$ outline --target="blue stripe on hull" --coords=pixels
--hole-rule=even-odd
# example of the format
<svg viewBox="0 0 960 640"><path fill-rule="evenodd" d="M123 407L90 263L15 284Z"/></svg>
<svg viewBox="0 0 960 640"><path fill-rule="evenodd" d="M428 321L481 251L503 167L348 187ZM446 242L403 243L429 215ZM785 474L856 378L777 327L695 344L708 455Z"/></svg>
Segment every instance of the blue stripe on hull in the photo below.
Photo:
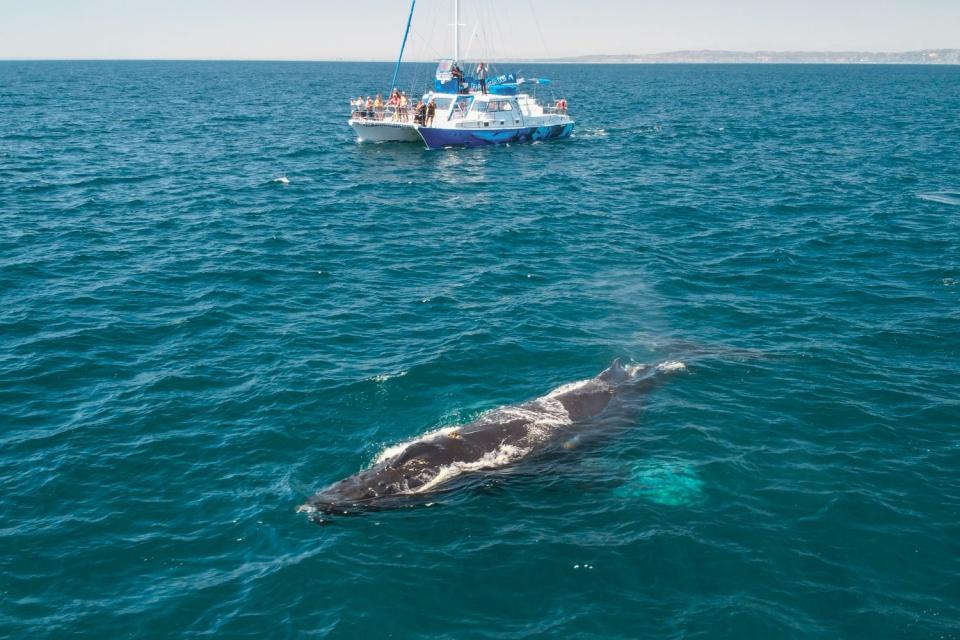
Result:
<svg viewBox="0 0 960 640"><path fill-rule="evenodd" d="M419 132L428 148L433 149L456 146L463 147L474 147L513 143L525 143L541 140L565 138L570 136L573 130L574 123L539 127L529 127L509 129L481 130L447 129L420 127Z"/></svg>

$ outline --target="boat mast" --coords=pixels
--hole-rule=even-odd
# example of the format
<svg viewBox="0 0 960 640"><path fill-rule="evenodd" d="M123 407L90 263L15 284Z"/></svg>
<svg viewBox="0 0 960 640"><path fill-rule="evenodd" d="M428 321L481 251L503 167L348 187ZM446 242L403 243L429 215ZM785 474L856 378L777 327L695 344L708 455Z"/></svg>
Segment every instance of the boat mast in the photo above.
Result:
<svg viewBox="0 0 960 640"><path fill-rule="evenodd" d="M398 59L395 68L391 84L391 91L396 88L397 78L405 47L410 29L415 7L416 0L412 0L410 11Z"/></svg>
<svg viewBox="0 0 960 640"><path fill-rule="evenodd" d="M460 0L453 0L454 18L454 61L455 63L459 61L460 53Z"/></svg>

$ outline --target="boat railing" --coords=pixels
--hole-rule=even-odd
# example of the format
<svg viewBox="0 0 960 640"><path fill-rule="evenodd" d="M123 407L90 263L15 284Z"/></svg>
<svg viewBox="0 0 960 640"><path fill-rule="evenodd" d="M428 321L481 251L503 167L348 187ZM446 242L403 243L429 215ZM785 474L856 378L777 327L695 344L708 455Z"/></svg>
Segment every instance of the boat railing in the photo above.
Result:
<svg viewBox="0 0 960 640"><path fill-rule="evenodd" d="M355 120L366 121L408 123L415 123L417 120L414 108L408 107L403 108L391 106L381 107L383 108L361 109L355 109L350 113L350 118Z"/></svg>
<svg viewBox="0 0 960 640"><path fill-rule="evenodd" d="M544 106L542 107L544 115L545 114L567 115L567 109L554 106Z"/></svg>

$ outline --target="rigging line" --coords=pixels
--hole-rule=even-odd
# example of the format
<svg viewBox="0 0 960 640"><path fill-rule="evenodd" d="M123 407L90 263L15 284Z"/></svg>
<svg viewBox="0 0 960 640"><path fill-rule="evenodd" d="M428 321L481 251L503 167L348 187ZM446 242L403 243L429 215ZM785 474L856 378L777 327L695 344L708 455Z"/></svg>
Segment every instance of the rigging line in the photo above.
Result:
<svg viewBox="0 0 960 640"><path fill-rule="evenodd" d="M430 22L429 36L424 40L425 50L429 49L433 54L425 57L430 63L444 56L434 47L435 37L441 19L446 17L445 12L442 16L435 3L433 5L432 18ZM421 81L426 92L432 89L433 74L434 66L431 64L425 64L419 71L418 79Z"/></svg>
<svg viewBox="0 0 960 640"><path fill-rule="evenodd" d="M495 31L496 42L503 43L507 41L505 37L505 32L501 22L499 19L499 14L491 9L489 12L492 18L491 23ZM491 53L498 56L503 56L503 49L497 49L491 52Z"/></svg>
<svg viewBox="0 0 960 640"><path fill-rule="evenodd" d="M434 7L431 24L429 32L429 38L426 42L428 47L432 47L433 38L436 32L437 24L439 20L439 14Z"/></svg>
<svg viewBox="0 0 960 640"><path fill-rule="evenodd" d="M532 0L528 0L528 5L530 9L533 21L535 25L537 31L540 38L541 44L543 51L547 58L552 58L552 54L548 50L545 39L538 20L537 19L536 13L533 7Z"/></svg>
<svg viewBox="0 0 960 640"><path fill-rule="evenodd" d="M528 0L528 5L530 9L533 21L541 41L541 45L545 56L549 59L553 59L553 56L549 50L534 9L533 6L532 0ZM552 100L556 98L557 87L551 82L549 92Z"/></svg>
<svg viewBox="0 0 960 640"><path fill-rule="evenodd" d="M405 77L409 83L407 85L410 90L410 97L416 94L418 87L425 83L423 81L424 70L419 62L414 62L420 57L427 58L427 49L431 48L430 39L423 36L416 26L412 26L411 30L415 36L413 40L414 52L409 58L410 60L404 73ZM435 27L436 15L434 12L431 30ZM423 16L423 11L420 11L417 16Z"/></svg>
<svg viewBox="0 0 960 640"><path fill-rule="evenodd" d="M429 22L430 27L428 32L429 34L427 38L423 37L418 30L414 29L423 53L423 58L428 61L430 57L434 58L439 57L439 53L432 45L433 40L439 18L439 14L434 5ZM412 95L419 92L421 86L428 90L431 88L430 78L432 75L432 68L429 63L424 65L418 64L412 68L410 73L412 89ZM433 56L429 55L428 49L433 51Z"/></svg>
<svg viewBox="0 0 960 640"><path fill-rule="evenodd" d="M435 48L430 44L428 42L424 42L427 48L428 48L439 58L443 57L441 53ZM414 33L420 38L423 36L415 29L413 29Z"/></svg>
<svg viewBox="0 0 960 640"><path fill-rule="evenodd" d="M490 23L490 19L485 11L485 5L477 1L476 6L477 15L476 26L476 38L480 46L480 52L478 61L485 61L488 65L488 71L491 57L490 42L487 33L487 28Z"/></svg>
<svg viewBox="0 0 960 640"><path fill-rule="evenodd" d="M489 9L481 9L484 14L480 23L482 39L486 61L489 65L491 59L495 57L495 51L493 46L493 42L488 31L488 25L490 25L492 21L489 16ZM490 71L493 71L492 66Z"/></svg>
<svg viewBox="0 0 960 640"><path fill-rule="evenodd" d="M470 53L473 47L474 42L477 37L477 26L475 23L474 29L468 41L468 45L466 51L464 55L464 60L470 60Z"/></svg>

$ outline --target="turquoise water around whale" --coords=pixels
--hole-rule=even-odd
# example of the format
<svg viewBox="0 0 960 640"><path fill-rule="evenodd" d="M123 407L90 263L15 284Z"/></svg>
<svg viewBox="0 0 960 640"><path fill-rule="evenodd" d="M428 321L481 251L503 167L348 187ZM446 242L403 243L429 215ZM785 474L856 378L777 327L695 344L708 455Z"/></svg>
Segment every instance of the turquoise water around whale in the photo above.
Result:
<svg viewBox="0 0 960 640"><path fill-rule="evenodd" d="M415 145L358 146L345 122L348 97L384 88L392 68L384 63L9 62L0 66L0 637L455 638L960 638L960 68L807 66L555 66L535 71L553 77L579 123L572 140L526 146L429 152ZM431 507L366 514L317 527L294 509L314 491L365 466L386 446L596 374L618 356L640 363L682 359L687 366L646 397L624 430L553 459L548 472L497 475L477 488L440 495Z"/></svg>

